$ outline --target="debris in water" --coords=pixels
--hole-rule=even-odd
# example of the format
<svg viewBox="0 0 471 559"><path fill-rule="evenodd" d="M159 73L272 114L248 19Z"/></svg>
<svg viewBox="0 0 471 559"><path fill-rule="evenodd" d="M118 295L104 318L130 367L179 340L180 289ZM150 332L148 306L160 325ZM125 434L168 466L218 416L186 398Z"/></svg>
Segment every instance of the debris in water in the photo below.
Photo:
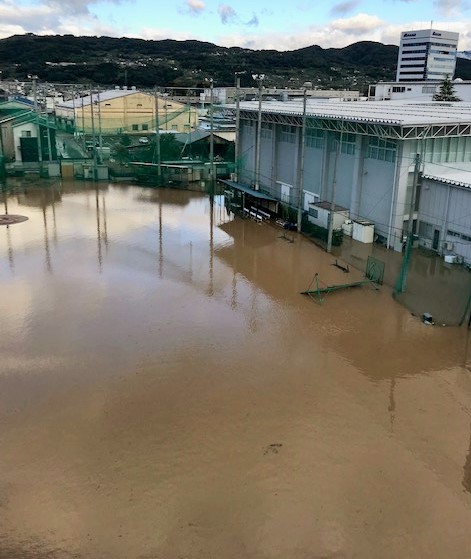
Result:
<svg viewBox="0 0 471 559"><path fill-rule="evenodd" d="M434 324L432 315L429 313L423 313L422 318L423 323L428 325L432 325Z"/></svg>

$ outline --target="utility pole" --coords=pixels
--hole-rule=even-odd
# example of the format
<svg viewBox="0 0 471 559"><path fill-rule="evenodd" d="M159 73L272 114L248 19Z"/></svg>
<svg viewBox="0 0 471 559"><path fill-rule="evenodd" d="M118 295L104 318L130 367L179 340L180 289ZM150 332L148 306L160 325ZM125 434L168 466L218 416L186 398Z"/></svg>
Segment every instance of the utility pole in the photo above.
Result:
<svg viewBox="0 0 471 559"><path fill-rule="evenodd" d="M161 182L161 158L160 141L159 118L159 104L157 88L155 88L155 130L156 128L155 135L155 157L157 165L157 179L159 186Z"/></svg>
<svg viewBox="0 0 471 559"><path fill-rule="evenodd" d="M301 136L300 155L300 159L298 169L297 179L298 185L298 197L297 220L297 231L301 233L302 209L303 196L304 176L304 170L305 148L306 126L306 116L307 94L307 90L308 89L304 88L303 97L303 106L302 123Z"/></svg>
<svg viewBox="0 0 471 559"><path fill-rule="evenodd" d="M94 121L94 114L93 97L91 85L90 86L90 102L91 124L92 129L93 155L93 171L94 177L95 179L97 162L96 151L96 139Z"/></svg>
<svg viewBox="0 0 471 559"><path fill-rule="evenodd" d="M102 136L102 129L101 112L100 91L98 88L97 97L98 116L99 132L99 161L101 165L103 162L103 153L102 149L103 147Z"/></svg>
<svg viewBox="0 0 471 559"><path fill-rule="evenodd" d="M42 149L41 134L39 112L38 108L37 91L37 85L36 81L39 77L35 75L30 75L28 76L31 80L32 78L33 95L34 109L36 117L37 131L38 160L41 167L42 159Z"/></svg>
<svg viewBox="0 0 471 559"><path fill-rule="evenodd" d="M254 187L256 191L260 189L260 166L261 134L262 112L262 85L265 75L263 74L256 74L251 76L258 84L258 117L256 137L255 165L255 183Z"/></svg>
<svg viewBox="0 0 471 559"><path fill-rule="evenodd" d="M235 149L234 157L235 161L235 181L237 182L239 179L239 141L240 119L240 75L245 74L245 70L240 72L235 72L236 80L236 126Z"/></svg>
<svg viewBox="0 0 471 559"><path fill-rule="evenodd" d="M405 292L413 242L413 237L414 223L413 217L415 210L417 185L418 183L420 164L420 154L416 154L415 159L414 171L409 208L409 216L407 232L407 238L400 272L395 291L397 293L401 293Z"/></svg>
<svg viewBox="0 0 471 559"><path fill-rule="evenodd" d="M334 165L331 196L330 207L329 221L328 228L327 252L330 253L332 252L332 243L334 222L335 208L335 197L337 177L337 169L339 153L340 153L343 136L343 129L340 133L340 138L338 143L336 152L335 156Z"/></svg>
<svg viewBox="0 0 471 559"><path fill-rule="evenodd" d="M214 153L214 105L214 83L213 78L210 78L210 141L210 182L211 194L214 194L215 180Z"/></svg>

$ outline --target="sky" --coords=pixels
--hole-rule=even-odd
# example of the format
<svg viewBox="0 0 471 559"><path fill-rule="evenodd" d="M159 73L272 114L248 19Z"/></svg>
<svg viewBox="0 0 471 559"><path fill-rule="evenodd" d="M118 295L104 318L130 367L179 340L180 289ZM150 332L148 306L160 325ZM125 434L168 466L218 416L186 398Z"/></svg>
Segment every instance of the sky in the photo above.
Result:
<svg viewBox="0 0 471 559"><path fill-rule="evenodd" d="M346 46L361 40L377 41L387 44L398 44L401 30L430 28L432 20L434 29L460 32L459 50L471 50L471 0L343 0L330 2L323 0L64 0L0 0L0 38L26 33L45 34L63 34L141 38L158 40L166 39L207 41L225 47L235 46L253 49L293 50L312 45L319 45L324 48Z"/></svg>

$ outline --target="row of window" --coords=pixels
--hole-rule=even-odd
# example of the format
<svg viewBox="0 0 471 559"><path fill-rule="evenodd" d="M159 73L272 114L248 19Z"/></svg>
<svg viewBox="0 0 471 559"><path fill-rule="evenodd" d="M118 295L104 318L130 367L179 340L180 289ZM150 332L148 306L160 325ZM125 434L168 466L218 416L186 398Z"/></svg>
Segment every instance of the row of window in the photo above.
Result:
<svg viewBox="0 0 471 559"><path fill-rule="evenodd" d="M394 141L386 140L371 136L367 150L366 157L383 161L394 162L396 155L396 145ZM306 146L311 148L320 149L324 148L325 137L323 129L308 129L306 133ZM342 133L341 153L354 156L356 147L356 135L352 133ZM293 143L296 141L297 127L288 125L282 127L280 137L280 142ZM272 138L272 125L267 123L262 125L261 136L268 138ZM332 145L333 152L337 149L337 145ZM250 126L253 126L253 122Z"/></svg>
<svg viewBox="0 0 471 559"><path fill-rule="evenodd" d="M368 158L375 159L383 161L394 162L396 157L396 144L394 141L383 139L376 137L370 137L366 156Z"/></svg>
<svg viewBox="0 0 471 559"><path fill-rule="evenodd" d="M459 238L466 241L471 242L471 236L465 234L450 230L447 230L447 235L451 236L452 237Z"/></svg>
<svg viewBox="0 0 471 559"><path fill-rule="evenodd" d="M434 46L438 46L446 48L456 49L456 45L434 42L413 42L411 43L403 43L402 47L428 46L426 45Z"/></svg>

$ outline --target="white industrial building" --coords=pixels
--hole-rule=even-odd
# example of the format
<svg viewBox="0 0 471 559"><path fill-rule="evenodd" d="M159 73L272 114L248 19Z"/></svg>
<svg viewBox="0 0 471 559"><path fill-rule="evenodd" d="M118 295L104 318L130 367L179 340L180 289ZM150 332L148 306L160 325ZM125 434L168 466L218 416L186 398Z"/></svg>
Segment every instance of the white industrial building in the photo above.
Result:
<svg viewBox="0 0 471 559"><path fill-rule="evenodd" d="M401 33L396 79L397 82L441 80L448 76L452 78L455 72L457 49L459 34L454 32L431 29L421 30L405 31Z"/></svg>
<svg viewBox="0 0 471 559"><path fill-rule="evenodd" d="M248 194L255 192L259 200L265 192L267 200L275 200L301 210L306 214L315 214L317 202L328 201L348 210L349 219L374 225L375 237L396 250L401 250L411 207L416 153L420 156L420 168L430 189L439 189L447 182L440 176L452 167L459 167L461 174L471 173L471 103L412 103L378 102L324 103L307 101L305 111L302 100L286 102L245 102L240 104L240 124L237 149L239 156L235 185ZM467 253L463 248L471 237L471 189L455 184L460 193L459 203L462 217L456 230L450 226L457 221L456 215L450 219L445 214L445 206L441 197L431 198L418 185L412 220L431 224L435 227L431 233L435 249L442 252L451 235L449 231L460 234L460 253ZM424 215L420 215L419 206L423 202L428 204ZM449 212L455 199L454 190L449 200ZM435 217L427 222L425 214ZM234 111L234 106L226 106L229 110Z"/></svg>
<svg viewBox="0 0 471 559"><path fill-rule="evenodd" d="M416 81L407 83L401 82L380 82L369 87L368 100L383 101L423 102L433 101L434 95L439 93L442 82L438 81ZM453 87L455 95L460 101L471 103L471 81L458 78L453 81Z"/></svg>
<svg viewBox="0 0 471 559"><path fill-rule="evenodd" d="M421 187L418 217L418 229L420 244L423 246L450 256L457 255L458 259L471 264L471 203L471 174L469 167L455 163L442 165L428 164L424 170Z"/></svg>

